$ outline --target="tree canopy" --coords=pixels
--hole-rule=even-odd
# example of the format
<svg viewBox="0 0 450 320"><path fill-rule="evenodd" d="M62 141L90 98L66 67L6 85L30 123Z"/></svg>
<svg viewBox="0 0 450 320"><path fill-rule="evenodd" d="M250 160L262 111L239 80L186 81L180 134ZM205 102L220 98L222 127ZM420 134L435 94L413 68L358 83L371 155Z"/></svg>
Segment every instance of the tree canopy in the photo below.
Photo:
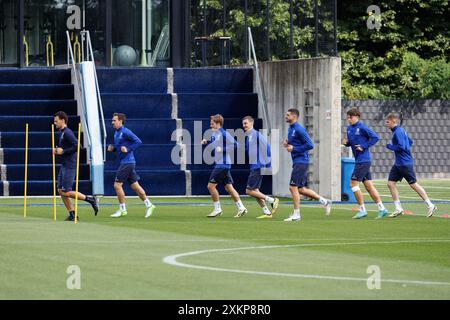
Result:
<svg viewBox="0 0 450 320"><path fill-rule="evenodd" d="M397 0L371 1L337 0L338 6L337 24L338 54L342 59L342 75L343 97L347 99L378 99L397 98L416 99L421 98L450 99L450 19L449 0ZM314 56L316 52L314 7L316 0L293 0L293 29L290 33L290 0L269 0L269 33L266 28L267 10L267 0L248 0L247 22L244 13L244 0L226 0L226 13L227 23L223 26L223 0L192 0L194 5L192 29L195 37L205 33L203 21L203 4L207 7L207 36L221 36L225 33L232 38L232 63L239 64L246 61L246 41L245 22L251 27L256 47L258 58L262 60L275 60ZM331 55L333 46L333 0L317 0L319 37L317 45L320 55ZM368 16L367 9L372 3L380 7L379 21L381 25L379 29L370 29L367 25ZM291 35L294 51L290 51ZM267 36L270 40L270 47L267 46Z"/></svg>

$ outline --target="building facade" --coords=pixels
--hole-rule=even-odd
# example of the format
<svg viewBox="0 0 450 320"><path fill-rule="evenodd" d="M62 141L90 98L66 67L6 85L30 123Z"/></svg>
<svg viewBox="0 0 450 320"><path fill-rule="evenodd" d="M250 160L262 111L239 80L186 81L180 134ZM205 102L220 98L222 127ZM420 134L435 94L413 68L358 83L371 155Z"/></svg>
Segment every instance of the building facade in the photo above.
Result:
<svg viewBox="0 0 450 320"><path fill-rule="evenodd" d="M150 67L185 66L189 64L190 40L189 29L189 15L190 1L170 0L0 0L0 67L45 67L67 63L67 48L69 40L74 51L76 60L80 57L82 48L80 31L84 29L90 32L96 64L100 66L135 66Z"/></svg>

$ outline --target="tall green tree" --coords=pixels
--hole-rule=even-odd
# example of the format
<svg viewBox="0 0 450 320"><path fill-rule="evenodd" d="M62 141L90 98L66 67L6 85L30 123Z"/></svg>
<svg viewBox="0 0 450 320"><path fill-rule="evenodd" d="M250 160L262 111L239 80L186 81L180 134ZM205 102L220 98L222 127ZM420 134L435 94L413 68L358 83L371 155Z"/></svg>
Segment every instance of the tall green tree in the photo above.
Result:
<svg viewBox="0 0 450 320"><path fill-rule="evenodd" d="M339 52L342 58L343 68L343 91L344 97L352 99L373 98L442 98L447 97L445 81L448 81L448 66L450 54L449 0L392 0L375 2L380 8L381 27L377 29L369 29L366 24L368 17L366 10L374 1L359 1L341 0L338 23ZM418 77L410 75L411 69L410 63L417 62L416 71L419 67L419 61L430 68L421 69L421 75L427 73L430 79L434 79L433 83L426 83Z"/></svg>
<svg viewBox="0 0 450 320"><path fill-rule="evenodd" d="M386 0L382 1L364 0L360 1L348 0L338 0L338 47L339 55L342 59L343 75L343 97L349 99L384 98L440 98L445 99L448 95L450 47L450 18L449 0ZM290 59L290 0L269 0L269 31L266 27L267 11L267 0L248 0L247 25L252 28L258 59L263 60ZM244 0L226 0L227 23L223 26L223 0L193 0L193 22L192 29L194 36L221 36L225 34L231 37L233 63L240 64L246 61L246 37L244 7ZM315 56L315 23L314 14L315 0L293 0L293 23L292 38L295 58ZM319 16L319 55L331 55L333 26L333 0L317 0ZM367 25L368 16L367 8L374 3L381 9L378 18L381 24L380 29L370 29ZM205 4L207 10L205 31L203 9ZM267 36L270 40L270 47L267 46Z"/></svg>

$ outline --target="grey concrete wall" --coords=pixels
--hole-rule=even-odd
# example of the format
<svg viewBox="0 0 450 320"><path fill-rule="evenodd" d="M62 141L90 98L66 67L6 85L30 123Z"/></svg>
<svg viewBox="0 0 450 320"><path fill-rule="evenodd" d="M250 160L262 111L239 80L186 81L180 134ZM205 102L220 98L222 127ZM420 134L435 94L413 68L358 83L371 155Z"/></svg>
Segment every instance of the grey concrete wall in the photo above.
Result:
<svg viewBox="0 0 450 320"><path fill-rule="evenodd" d="M358 107L362 113L361 119L378 134L380 140L371 150L373 156L372 171L373 179L387 179L390 170L394 162L394 156L393 152L385 148L386 144L391 143L392 132L384 126L384 118L390 112L394 111L403 113L403 121L402 125L414 141L412 151L415 162L415 170L418 178L450 178L450 100L417 100L413 101L397 100L342 100L342 134L345 134L347 124L345 118L347 110L352 107Z"/></svg>
<svg viewBox="0 0 450 320"><path fill-rule="evenodd" d="M335 200L341 200L341 149L340 145L341 127L341 59L334 57L326 58L320 58L266 62L260 64L260 70L264 85L269 115L274 130L279 130L279 138L276 146L272 141L272 149L279 152L279 170L273 176L273 194L280 196L289 196L289 186L292 164L291 156L282 146L282 142L287 136L288 125L284 119L285 112L290 108L297 108L300 112L299 122L307 129L316 147L311 152L311 161L309 177L311 188L322 195ZM260 98L259 118L265 119Z"/></svg>

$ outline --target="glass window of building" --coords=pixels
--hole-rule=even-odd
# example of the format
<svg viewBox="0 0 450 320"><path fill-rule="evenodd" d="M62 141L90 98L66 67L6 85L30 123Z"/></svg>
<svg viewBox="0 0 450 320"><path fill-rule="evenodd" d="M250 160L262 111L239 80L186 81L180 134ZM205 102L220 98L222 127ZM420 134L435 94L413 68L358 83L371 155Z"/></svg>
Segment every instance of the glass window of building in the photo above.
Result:
<svg viewBox="0 0 450 320"><path fill-rule="evenodd" d="M18 55L17 49L18 45L18 4L16 0L0 0L0 65L16 64L18 63L17 59Z"/></svg>
<svg viewBox="0 0 450 320"><path fill-rule="evenodd" d="M171 0L0 0L0 66L43 67L50 67L67 64L68 46L67 31L76 62L81 62L87 51L84 44L81 31L85 30L89 31L96 65L101 66L126 66L165 67L171 64L170 27L170 8Z"/></svg>
<svg viewBox="0 0 450 320"><path fill-rule="evenodd" d="M126 67L132 66L153 67L164 67L170 65L170 47L169 18L169 0L112 0L112 65Z"/></svg>
<svg viewBox="0 0 450 320"><path fill-rule="evenodd" d="M28 46L28 62L30 67L37 66L52 66L60 64L65 64L67 60L67 40L66 31L70 31L70 36L71 44L74 50L76 60L80 62L81 48L81 43L80 32L82 28L90 31L95 59L98 64L105 64L105 1L97 0L31 0L25 2L24 25L25 34L24 38Z"/></svg>

